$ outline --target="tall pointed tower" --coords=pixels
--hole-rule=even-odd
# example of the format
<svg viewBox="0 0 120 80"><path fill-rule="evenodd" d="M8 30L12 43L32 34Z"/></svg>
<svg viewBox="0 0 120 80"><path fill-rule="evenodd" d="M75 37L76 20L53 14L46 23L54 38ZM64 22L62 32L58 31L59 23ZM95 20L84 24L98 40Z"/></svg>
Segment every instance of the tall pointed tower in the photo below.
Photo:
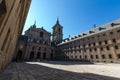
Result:
<svg viewBox="0 0 120 80"><path fill-rule="evenodd" d="M55 45L59 43L63 40L63 28L59 23L59 19L58 17L56 23L53 27L52 40L53 44Z"/></svg>

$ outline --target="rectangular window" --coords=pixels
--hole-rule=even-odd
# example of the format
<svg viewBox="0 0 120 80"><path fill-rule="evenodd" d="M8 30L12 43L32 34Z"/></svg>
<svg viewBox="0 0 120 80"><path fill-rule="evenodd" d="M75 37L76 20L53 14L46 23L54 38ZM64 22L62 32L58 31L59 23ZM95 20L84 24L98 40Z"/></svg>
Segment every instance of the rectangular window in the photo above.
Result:
<svg viewBox="0 0 120 80"><path fill-rule="evenodd" d="M118 33L120 33L120 30L117 30Z"/></svg>
<svg viewBox="0 0 120 80"><path fill-rule="evenodd" d="M91 45L92 44L89 44L89 48Z"/></svg>
<svg viewBox="0 0 120 80"><path fill-rule="evenodd" d="M109 50L109 47L107 45L106 49Z"/></svg>
<svg viewBox="0 0 120 80"><path fill-rule="evenodd" d="M112 59L112 55L110 53L109 55L109 59Z"/></svg>
<svg viewBox="0 0 120 80"><path fill-rule="evenodd" d="M97 51L96 47L95 49L94 47L94 51Z"/></svg>
<svg viewBox="0 0 120 80"><path fill-rule="evenodd" d="M93 55L89 56L92 58L90 59L93 59Z"/></svg>
<svg viewBox="0 0 120 80"><path fill-rule="evenodd" d="M87 59L87 56L85 54L85 59Z"/></svg>
<svg viewBox="0 0 120 80"><path fill-rule="evenodd" d="M4 18L6 14L5 14L7 10L6 11L6 7L5 0L0 0L0 37L4 29L4 26L1 26L4 20Z"/></svg>
<svg viewBox="0 0 120 80"><path fill-rule="evenodd" d="M5 12L6 14L6 5L5 0L1 0L3 1L0 1L0 19L1 17Z"/></svg>
<svg viewBox="0 0 120 80"><path fill-rule="evenodd" d="M80 58L81 60L81 55L79 56Z"/></svg>
<svg viewBox="0 0 120 80"><path fill-rule="evenodd" d="M99 42L99 46L100 45L103 43Z"/></svg>
<svg viewBox="0 0 120 80"><path fill-rule="evenodd" d="M10 34L10 29L9 29L4 40L1 50L4 51L4 49L8 40L8 38Z"/></svg>
<svg viewBox="0 0 120 80"><path fill-rule="evenodd" d="M100 50L103 51L103 48L101 46Z"/></svg>
<svg viewBox="0 0 120 80"><path fill-rule="evenodd" d="M77 56L75 56L75 59L77 59Z"/></svg>
<svg viewBox="0 0 120 80"><path fill-rule="evenodd" d="M116 39L112 39L113 43L116 43Z"/></svg>
<svg viewBox="0 0 120 80"><path fill-rule="evenodd" d="M95 46L95 43L92 44Z"/></svg>
<svg viewBox="0 0 120 80"><path fill-rule="evenodd" d="M98 59L98 55L96 55L96 59Z"/></svg>
<svg viewBox="0 0 120 80"><path fill-rule="evenodd" d="M118 49L118 47L119 46L115 45L115 49Z"/></svg>
<svg viewBox="0 0 120 80"><path fill-rule="evenodd" d="M110 32L111 36L113 33L114 32Z"/></svg>
<svg viewBox="0 0 120 80"><path fill-rule="evenodd" d="M120 60L120 54L117 55Z"/></svg>
<svg viewBox="0 0 120 80"><path fill-rule="evenodd" d="M102 55L102 58L105 59L105 55Z"/></svg>
<svg viewBox="0 0 120 80"><path fill-rule="evenodd" d="M105 42L106 45L108 43L106 39Z"/></svg>
<svg viewBox="0 0 120 80"><path fill-rule="evenodd" d="M90 49L90 52L92 52L92 49Z"/></svg>
<svg viewBox="0 0 120 80"><path fill-rule="evenodd" d="M105 34L102 35L105 36Z"/></svg>

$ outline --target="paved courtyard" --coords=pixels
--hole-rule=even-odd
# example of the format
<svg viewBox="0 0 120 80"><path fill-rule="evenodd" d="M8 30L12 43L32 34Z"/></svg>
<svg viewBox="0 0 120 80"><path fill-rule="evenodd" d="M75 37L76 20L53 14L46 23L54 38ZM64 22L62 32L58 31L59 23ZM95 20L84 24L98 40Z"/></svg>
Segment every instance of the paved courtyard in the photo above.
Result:
<svg viewBox="0 0 120 80"><path fill-rule="evenodd" d="M51 61L47 62L48 61L44 62L26 62L16 63L14 62L9 65L4 72L0 73L0 80L120 80L120 64L105 64L101 63L95 64L82 63L78 62L67 62Z"/></svg>

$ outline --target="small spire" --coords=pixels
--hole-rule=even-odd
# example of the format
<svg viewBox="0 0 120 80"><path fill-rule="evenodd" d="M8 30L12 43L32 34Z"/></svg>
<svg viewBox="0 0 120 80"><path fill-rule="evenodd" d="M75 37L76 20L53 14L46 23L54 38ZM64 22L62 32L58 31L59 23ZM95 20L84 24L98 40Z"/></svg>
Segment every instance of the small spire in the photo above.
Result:
<svg viewBox="0 0 120 80"><path fill-rule="evenodd" d="M93 27L96 28L96 24L94 24Z"/></svg>
<svg viewBox="0 0 120 80"><path fill-rule="evenodd" d="M36 27L36 19L33 26L35 29Z"/></svg>
<svg viewBox="0 0 120 80"><path fill-rule="evenodd" d="M59 24L59 17L57 17L57 22L55 23Z"/></svg>
<svg viewBox="0 0 120 80"><path fill-rule="evenodd" d="M36 25L36 21L35 19L34 25Z"/></svg>

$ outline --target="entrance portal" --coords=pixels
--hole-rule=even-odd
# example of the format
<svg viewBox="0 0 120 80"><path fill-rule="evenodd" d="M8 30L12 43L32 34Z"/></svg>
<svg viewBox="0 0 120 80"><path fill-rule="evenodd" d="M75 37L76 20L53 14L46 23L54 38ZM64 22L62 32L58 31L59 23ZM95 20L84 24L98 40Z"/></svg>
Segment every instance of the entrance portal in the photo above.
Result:
<svg viewBox="0 0 120 80"><path fill-rule="evenodd" d="M41 57L41 53L39 52L37 52L37 57L35 58L40 59Z"/></svg>
<svg viewBox="0 0 120 80"><path fill-rule="evenodd" d="M22 54L23 54L21 50L20 50L17 52L16 61L21 61L22 59Z"/></svg>
<svg viewBox="0 0 120 80"><path fill-rule="evenodd" d="M43 59L46 59L46 53L43 53Z"/></svg>
<svg viewBox="0 0 120 80"><path fill-rule="evenodd" d="M50 58L52 61L53 57L53 53L50 54Z"/></svg>
<svg viewBox="0 0 120 80"><path fill-rule="evenodd" d="M34 58L34 52L33 50L30 54L30 58L28 59L33 60Z"/></svg>

